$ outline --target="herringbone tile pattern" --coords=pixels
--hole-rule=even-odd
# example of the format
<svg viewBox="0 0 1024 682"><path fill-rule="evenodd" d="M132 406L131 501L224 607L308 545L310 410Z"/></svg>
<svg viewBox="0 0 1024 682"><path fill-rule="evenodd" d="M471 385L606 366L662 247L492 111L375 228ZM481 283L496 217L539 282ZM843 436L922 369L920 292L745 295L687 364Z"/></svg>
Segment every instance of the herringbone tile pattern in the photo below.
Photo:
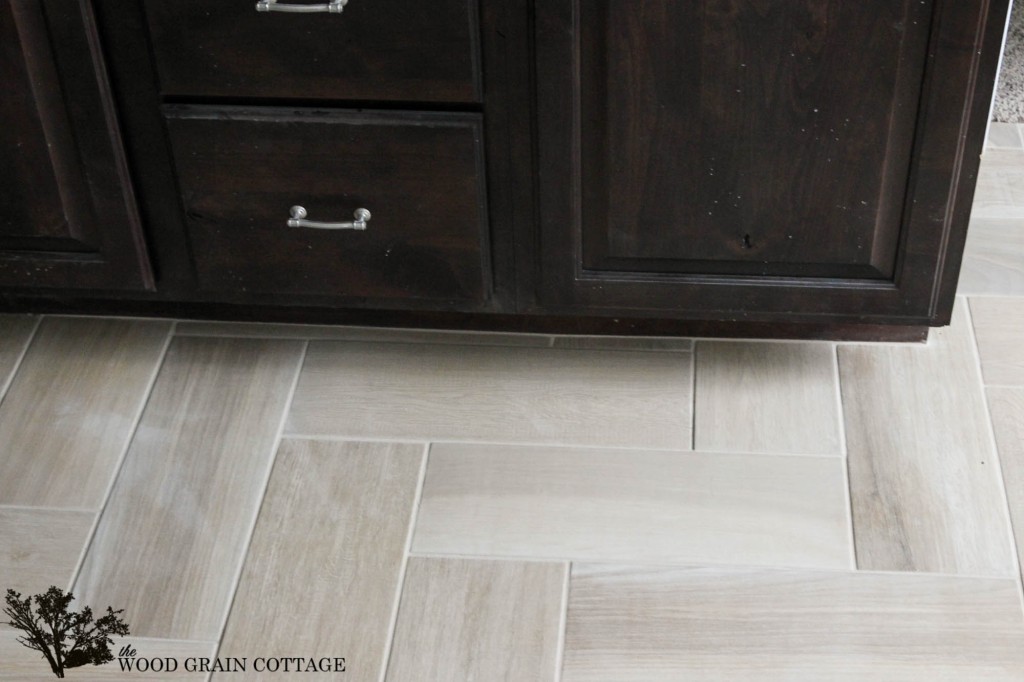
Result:
<svg viewBox="0 0 1024 682"><path fill-rule="evenodd" d="M1024 289L1020 289L1024 216L1024 149L1016 130L994 129L986 164L954 322L922 346L582 338L253 325L0 316L0 586L29 594L73 586L82 604L125 609L133 636L117 640L144 656L181 662L177 670L128 674L111 665L70 671L68 679L337 679L372 682L711 680L1024 680L1024 615L1020 577L1024 527ZM0 628L0 679L45 679L47 666ZM345 674L254 670L259 657L347 658ZM246 660L246 677L219 671ZM203 657L223 667L196 668Z"/></svg>

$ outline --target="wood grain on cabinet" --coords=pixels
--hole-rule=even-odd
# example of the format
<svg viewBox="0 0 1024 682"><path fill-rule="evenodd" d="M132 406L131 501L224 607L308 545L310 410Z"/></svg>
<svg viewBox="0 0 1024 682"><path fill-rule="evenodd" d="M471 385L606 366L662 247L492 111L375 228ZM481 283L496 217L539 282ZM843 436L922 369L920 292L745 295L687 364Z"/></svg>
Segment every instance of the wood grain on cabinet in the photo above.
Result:
<svg viewBox="0 0 1024 682"><path fill-rule="evenodd" d="M471 114L413 114L183 106L168 109L167 124L176 163L199 288L224 297L251 300L264 293L333 297L353 306L476 309L485 305L490 296L490 271L480 115ZM333 223L353 220L355 209L366 208L373 214L365 230L337 230L288 227L291 206L305 207L309 220Z"/></svg>
<svg viewBox="0 0 1024 682"><path fill-rule="evenodd" d="M7 3L0 7L0 76L5 92L0 101L0 277L2 287L125 290L152 290L154 282L128 171L90 2L80 1L35 0Z"/></svg>
<svg viewBox="0 0 1024 682"><path fill-rule="evenodd" d="M422 7L396 0L349 2L342 14L293 16L230 3L215 7L193 1L144 0L138 3L95 3L130 164L159 277L158 292L84 295L70 288L8 290L0 301L8 310L105 311L243 319L421 325L578 333L582 331L820 338L922 339L924 326L941 326L950 318L1008 0L870 0L855 6L838 0L756 3L595 0L445 0ZM240 243L206 224L211 248L195 248L195 216L182 203L166 126L167 106L294 108L310 115L323 107L388 110L395 116L479 117L476 181L486 198L480 255L485 291L419 290L434 274L365 296L359 288L395 284L365 272L305 270L295 251L255 238L252 270L198 260ZM214 131L191 140L191 148L213 147L219 135ZM232 169L210 175L231 192ZM369 49L384 14L390 32ZM254 293L251 282L267 282L275 288ZM465 274L462 256L444 253ZM372 250L361 255L363 265L381 253ZM327 136L302 143L314 148Z"/></svg>
<svg viewBox="0 0 1024 682"><path fill-rule="evenodd" d="M1005 4L876 0L855 6L837 1L776 4L701 2L694 3L561 0L535 3L539 269L533 309L744 321L772 319L937 324L948 319L982 141L990 84L978 75L993 72Z"/></svg>
<svg viewBox="0 0 1024 682"><path fill-rule="evenodd" d="M281 99L432 103L475 103L481 100L478 13L478 0L433 0L427 3L404 0L350 0L341 13L256 12L255 1L210 3L206 0L144 0L145 8L162 94L166 97L274 98ZM304 4L295 0L281 0L281 4Z"/></svg>
<svg viewBox="0 0 1024 682"><path fill-rule="evenodd" d="M747 3L602 0L578 3L580 142L582 268L592 270L808 276L892 279L932 5L918 0L872 0L868 3L827 2Z"/></svg>

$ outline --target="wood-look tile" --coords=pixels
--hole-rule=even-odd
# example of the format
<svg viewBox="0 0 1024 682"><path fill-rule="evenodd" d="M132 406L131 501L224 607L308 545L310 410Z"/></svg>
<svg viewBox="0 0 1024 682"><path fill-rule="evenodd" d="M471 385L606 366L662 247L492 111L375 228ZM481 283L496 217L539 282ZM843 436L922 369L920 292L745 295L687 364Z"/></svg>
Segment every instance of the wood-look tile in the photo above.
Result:
<svg viewBox="0 0 1024 682"><path fill-rule="evenodd" d="M1024 218L1012 219L975 219L970 223L959 282L958 293L972 295L981 294L1024 295Z"/></svg>
<svg viewBox="0 0 1024 682"><path fill-rule="evenodd" d="M904 681L1021 680L1024 675L1024 624L1015 580L888 574L734 569L623 567L574 564L571 578L562 682L720 680L724 682L776 680L863 680Z"/></svg>
<svg viewBox="0 0 1024 682"><path fill-rule="evenodd" d="M289 324L193 321L182 321L177 324L176 334L186 336L228 336L254 338L277 338L377 342L412 343L449 343L465 345L480 345L548 347L552 338L546 335L486 332L452 331L440 330Z"/></svg>
<svg viewBox="0 0 1024 682"><path fill-rule="evenodd" d="M427 680L434 682L500 681L505 682L553 682L557 679L556 662L566 564L526 562L414 558L409 561L386 678L388 682Z"/></svg>
<svg viewBox="0 0 1024 682"><path fill-rule="evenodd" d="M73 574L90 533L95 516L92 512L66 510L0 507L0 594L11 588L26 596L43 592L51 586L57 586L65 590L69 589Z"/></svg>
<svg viewBox="0 0 1024 682"><path fill-rule="evenodd" d="M598 350L653 351L676 351L689 352L693 350L694 340L687 338L663 337L632 337L610 336L555 336L553 340L553 346L557 348L568 348Z"/></svg>
<svg viewBox="0 0 1024 682"><path fill-rule="evenodd" d="M432 446L413 543L416 553L486 555L636 562L704 562L846 568L852 563L842 458L600 450L443 444Z"/></svg>
<svg viewBox="0 0 1024 682"><path fill-rule="evenodd" d="M330 655L346 657L346 679L378 682L385 655L424 450L418 445L331 443L285 440L280 448L223 640L220 656L252 657L268 651L286 655ZM265 674L266 679L309 678L308 672ZM254 672L246 679L264 679Z"/></svg>
<svg viewBox="0 0 1024 682"><path fill-rule="evenodd" d="M130 636L123 638L115 638L111 650L115 660L99 666L90 665L65 670L66 679L99 682L141 681L146 682L204 682L210 673L193 670L187 670L187 659L213 658L216 648L216 642L179 641L143 638ZM16 640L19 631L6 627L0 630L0 680L16 680L20 682L47 682L56 678L42 655L19 644ZM122 670L118 657L121 648L129 645L137 651L136 659L175 659L176 669L172 672L142 672ZM92 605L95 612L105 611L107 605Z"/></svg>
<svg viewBox="0 0 1024 682"><path fill-rule="evenodd" d="M841 448L834 351L830 344L818 343L699 342L696 347L695 450L746 452L774 452L790 454L841 454Z"/></svg>
<svg viewBox="0 0 1024 682"><path fill-rule="evenodd" d="M13 378L17 365L24 352L38 321L35 317L23 315L5 314L0 314L0 399L1 401L10 382Z"/></svg>
<svg viewBox="0 0 1024 682"><path fill-rule="evenodd" d="M1005 385L1024 386L1024 298L1001 298L971 297L970 309L979 351L985 383L992 385Z"/></svg>
<svg viewBox="0 0 1024 682"><path fill-rule="evenodd" d="M88 318L46 318L42 321L0 408L0 438L5 454L0 460L0 504L99 509L129 439L162 355L171 326L169 322Z"/></svg>
<svg viewBox="0 0 1024 682"><path fill-rule="evenodd" d="M388 439L461 440L690 449L691 362L687 354L530 348L312 342L303 369L287 425L287 433Z"/></svg>
<svg viewBox="0 0 1024 682"><path fill-rule="evenodd" d="M962 301L958 301L951 327L933 330L927 347L841 346L839 356L848 448L850 484L858 565L863 569L933 572L974 575L1012 575L1015 569L1000 480L993 448L979 369L975 361L971 333Z"/></svg>
<svg viewBox="0 0 1024 682"><path fill-rule="evenodd" d="M173 340L79 575L75 593L87 603L104 602L124 609L134 635L189 640L216 640L220 634L253 518L260 503L278 432L302 354L302 341L180 338Z"/></svg>
<svg viewBox="0 0 1024 682"><path fill-rule="evenodd" d="M987 388L987 397L996 440L1012 525L1015 534L1019 565L1024 566L1024 388Z"/></svg>
<svg viewBox="0 0 1024 682"><path fill-rule="evenodd" d="M1020 149L1024 148L1021 137L1018 131L1018 125L1014 123L990 122L986 139L986 147L991 148Z"/></svg>
<svg viewBox="0 0 1024 682"><path fill-rule="evenodd" d="M1024 218L1024 153L1018 150L1000 149L988 149L982 157L972 210L972 219L987 218Z"/></svg>

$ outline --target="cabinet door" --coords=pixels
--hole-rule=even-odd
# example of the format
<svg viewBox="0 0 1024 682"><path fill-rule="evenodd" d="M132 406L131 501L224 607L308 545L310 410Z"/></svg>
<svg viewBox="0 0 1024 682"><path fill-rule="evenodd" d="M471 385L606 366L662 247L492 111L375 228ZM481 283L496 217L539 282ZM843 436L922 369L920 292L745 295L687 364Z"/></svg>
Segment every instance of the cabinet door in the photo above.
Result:
<svg viewBox="0 0 1024 682"><path fill-rule="evenodd" d="M982 2L941 0L693 0L548 0L536 2L541 243L541 308L673 311L684 316L765 318L828 315L922 323L939 314L934 291L949 264L951 233L965 229L973 181L960 182L966 150L979 151L981 117L967 133L978 89L987 92L976 45L987 26Z"/></svg>
<svg viewBox="0 0 1024 682"><path fill-rule="evenodd" d="M4 84L4 96L0 98L0 241L0 286L106 289L152 289L152 278L126 169L89 4L83 0L16 0L0 4L0 79Z"/></svg>

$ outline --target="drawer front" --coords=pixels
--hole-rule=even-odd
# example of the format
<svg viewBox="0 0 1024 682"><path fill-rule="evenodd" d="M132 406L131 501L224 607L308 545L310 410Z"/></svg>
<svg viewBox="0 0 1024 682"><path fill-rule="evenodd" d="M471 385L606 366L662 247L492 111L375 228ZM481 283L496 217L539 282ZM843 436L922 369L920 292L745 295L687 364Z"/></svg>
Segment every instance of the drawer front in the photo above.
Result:
<svg viewBox="0 0 1024 682"><path fill-rule="evenodd" d="M474 103L480 101L476 0L433 0L424 3L405 0L349 0L341 13L293 13L256 10L256 0L144 0L162 95L173 97L193 96L426 102L435 103ZM292 4L301 4L309 0L293 0Z"/></svg>
<svg viewBox="0 0 1024 682"><path fill-rule="evenodd" d="M306 297L328 297L349 306L480 309L489 299L491 290L480 116L473 114L406 114L299 112L287 110L197 107L167 107L165 114L179 180L199 289L242 300L265 294ZM303 206L310 222L353 222L356 209L366 208L372 213L365 230L289 227L290 207Z"/></svg>

